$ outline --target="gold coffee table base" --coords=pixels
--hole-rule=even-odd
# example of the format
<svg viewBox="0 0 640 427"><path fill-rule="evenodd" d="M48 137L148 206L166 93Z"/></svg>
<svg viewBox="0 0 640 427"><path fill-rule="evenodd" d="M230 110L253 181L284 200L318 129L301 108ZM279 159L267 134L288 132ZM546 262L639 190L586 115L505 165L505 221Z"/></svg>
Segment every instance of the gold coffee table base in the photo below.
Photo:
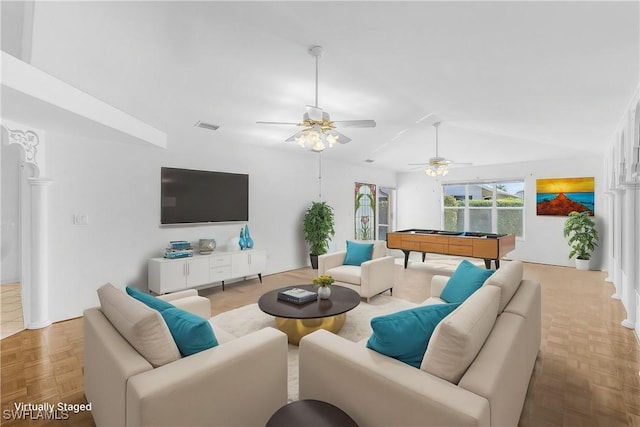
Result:
<svg viewBox="0 0 640 427"><path fill-rule="evenodd" d="M298 319L276 317L275 320L277 328L288 336L288 342L294 345L299 345L300 340L305 336L317 330L322 329L335 333L339 332L342 328L346 319L346 313L322 318Z"/></svg>

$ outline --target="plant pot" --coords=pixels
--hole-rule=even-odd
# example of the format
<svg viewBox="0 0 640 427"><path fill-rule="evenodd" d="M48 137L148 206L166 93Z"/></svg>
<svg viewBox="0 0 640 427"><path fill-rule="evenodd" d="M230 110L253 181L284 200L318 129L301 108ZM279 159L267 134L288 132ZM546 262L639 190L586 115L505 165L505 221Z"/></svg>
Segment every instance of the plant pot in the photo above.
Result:
<svg viewBox="0 0 640 427"><path fill-rule="evenodd" d="M591 260L585 260L576 258L575 261L576 265L576 269L579 270L586 271L590 270L590 265L589 267L590 261Z"/></svg>
<svg viewBox="0 0 640 427"><path fill-rule="evenodd" d="M318 268L318 255L316 255L310 254L310 258L312 269L317 270Z"/></svg>

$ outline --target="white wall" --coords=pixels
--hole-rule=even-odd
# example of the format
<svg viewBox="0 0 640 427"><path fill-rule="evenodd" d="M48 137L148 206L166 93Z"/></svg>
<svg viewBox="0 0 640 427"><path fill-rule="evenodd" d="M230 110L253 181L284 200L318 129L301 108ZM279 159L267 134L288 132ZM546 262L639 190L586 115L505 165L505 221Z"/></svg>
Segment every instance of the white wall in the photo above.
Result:
<svg viewBox="0 0 640 427"><path fill-rule="evenodd" d="M19 254L20 250L19 239L19 193L20 171L19 166L20 158L19 147L16 145L6 145L4 140L1 149L1 181L2 185L1 192L2 196L1 209L1 276L0 283L3 284L17 282L20 280L19 267Z"/></svg>
<svg viewBox="0 0 640 427"><path fill-rule="evenodd" d="M452 168L446 177L438 179L426 176L423 172L398 174L398 229L415 228L441 228L441 184L477 180L521 178L525 180L525 237L516 241L516 249L507 257L530 262L558 265L573 266L573 261L568 259L568 244L562 233L566 217L546 216L537 216L535 208L536 202L536 179L546 178L595 176L595 215L600 235L600 246L592 256L592 269L606 269L603 253L606 253L606 235L609 223L604 199L603 158L595 156L585 158L526 163L483 167Z"/></svg>
<svg viewBox="0 0 640 427"><path fill-rule="evenodd" d="M237 235L243 223L164 228L160 226L160 166L167 166L250 174L250 214L249 225L256 247L268 250L267 274L303 267L308 264L308 253L302 231L302 219L307 206L318 197L318 155L307 151L287 151L263 148L228 141L224 142L210 134L198 139L169 134L169 148L165 150L149 146L90 140L47 133L48 177L54 180L49 192L50 232L50 313L53 321L79 316L84 309L98 304L96 289L107 281L119 285L131 284L141 288L147 288L147 258L160 256L170 240L182 239L192 241L202 238L216 238L220 251L230 238ZM370 167L348 165L323 158L323 199L335 208L337 233L334 242L339 245L353 234L353 187L355 181L377 183L395 187L395 174ZM74 214L88 215L89 225L73 225Z"/></svg>

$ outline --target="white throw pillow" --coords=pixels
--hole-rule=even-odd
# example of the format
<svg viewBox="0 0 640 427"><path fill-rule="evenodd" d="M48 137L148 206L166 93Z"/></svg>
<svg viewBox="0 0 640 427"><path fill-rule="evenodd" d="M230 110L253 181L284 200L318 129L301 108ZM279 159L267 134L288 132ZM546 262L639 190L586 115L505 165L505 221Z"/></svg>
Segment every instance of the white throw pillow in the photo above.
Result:
<svg viewBox="0 0 640 427"><path fill-rule="evenodd" d="M501 291L500 303L498 313L502 313L518 289L523 277L523 266L521 261L508 261L510 262L503 263L501 267L486 280L483 286L488 285L499 287Z"/></svg>
<svg viewBox="0 0 640 427"><path fill-rule="evenodd" d="M143 303L131 297L108 282L97 290L101 306L101 310L105 316L115 328L152 366L157 367L180 359L181 355L169 330L160 313L156 310L150 308Z"/></svg>
<svg viewBox="0 0 640 427"><path fill-rule="evenodd" d="M483 286L474 293L459 307L440 322L434 331L427 347L420 369L452 383L457 384L479 352L491 331L496 320L500 299L500 289L493 286Z"/></svg>

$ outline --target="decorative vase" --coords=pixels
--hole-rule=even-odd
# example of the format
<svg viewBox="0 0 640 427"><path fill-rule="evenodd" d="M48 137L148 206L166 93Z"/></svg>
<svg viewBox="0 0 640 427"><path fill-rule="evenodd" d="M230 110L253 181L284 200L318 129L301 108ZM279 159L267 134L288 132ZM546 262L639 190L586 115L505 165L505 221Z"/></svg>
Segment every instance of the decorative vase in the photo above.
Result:
<svg viewBox="0 0 640 427"><path fill-rule="evenodd" d="M215 249L216 247L216 243L215 239L200 239L199 242L199 252L202 254L208 254L212 253Z"/></svg>
<svg viewBox="0 0 640 427"><path fill-rule="evenodd" d="M239 238L239 245L241 250L243 250L247 248L247 245L246 240L244 236L244 228L241 228Z"/></svg>
<svg viewBox="0 0 640 427"><path fill-rule="evenodd" d="M244 235L246 246L246 248L251 249L254 247L254 242L249 233L249 229L247 224L244 229Z"/></svg>
<svg viewBox="0 0 640 427"><path fill-rule="evenodd" d="M329 298L331 294L331 290L330 286L320 286L318 289L318 297L321 299L329 299Z"/></svg>

